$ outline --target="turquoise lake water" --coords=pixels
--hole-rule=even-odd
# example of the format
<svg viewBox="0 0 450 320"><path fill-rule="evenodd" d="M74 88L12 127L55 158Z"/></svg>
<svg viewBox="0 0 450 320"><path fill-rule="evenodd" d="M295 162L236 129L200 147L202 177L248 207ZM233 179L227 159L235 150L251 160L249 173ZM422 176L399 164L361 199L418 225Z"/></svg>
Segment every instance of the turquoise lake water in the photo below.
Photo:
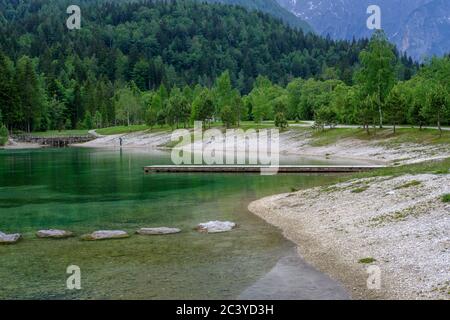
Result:
<svg viewBox="0 0 450 320"><path fill-rule="evenodd" d="M144 153L128 151L74 148L64 149L0 150L0 232L20 232L25 238L16 245L0 246L0 298L51 299L232 299L270 270L293 245L282 237L281 232L250 213L247 209L248 202L267 195L320 185L335 178L329 175L285 175L269 176L234 174L162 174L144 175L142 167L146 165L170 163L169 153L160 152ZM180 234L161 236L147 236L133 235L128 239L93 242L80 241L78 237L62 240L37 239L34 234L37 230L55 228L70 230L79 235L97 230L118 229L133 233L139 227L177 227L183 229ZM211 220L229 220L237 223L239 227L231 232L219 234L200 234L192 229L198 224ZM66 267L77 264L81 270L82 290L67 290L66 285ZM284 161L309 164L328 162L294 157Z"/></svg>

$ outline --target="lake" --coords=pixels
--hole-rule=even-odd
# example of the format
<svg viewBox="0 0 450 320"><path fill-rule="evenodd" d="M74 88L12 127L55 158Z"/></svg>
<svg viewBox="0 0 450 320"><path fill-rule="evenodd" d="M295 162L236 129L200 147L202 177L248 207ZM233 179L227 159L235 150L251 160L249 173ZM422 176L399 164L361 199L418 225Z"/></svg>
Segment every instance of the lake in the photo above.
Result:
<svg viewBox="0 0 450 320"><path fill-rule="evenodd" d="M165 174L143 175L143 165L170 164L169 153L155 151L151 153L123 150L68 148L64 149L0 150L0 231L9 233L20 232L25 238L16 245L0 246L0 299L233 299L272 269L285 254L292 251L293 244L282 237L281 232L250 213L246 208L250 201L267 195L316 186L335 178L331 175L286 175L268 176L236 174ZM37 239L34 234L37 230L51 228L70 230L78 235L104 229L121 229L133 235L127 239L89 242L80 241L78 237L61 240ZM200 234L194 230L196 224L211 220L227 220L237 222L238 228L228 233L216 234ZM141 227L153 227L164 226L181 228L182 232L174 235L156 236L134 235L135 230ZM68 265L80 266L82 290L67 290L66 285ZM296 164L323 164L329 161L286 156L282 162Z"/></svg>

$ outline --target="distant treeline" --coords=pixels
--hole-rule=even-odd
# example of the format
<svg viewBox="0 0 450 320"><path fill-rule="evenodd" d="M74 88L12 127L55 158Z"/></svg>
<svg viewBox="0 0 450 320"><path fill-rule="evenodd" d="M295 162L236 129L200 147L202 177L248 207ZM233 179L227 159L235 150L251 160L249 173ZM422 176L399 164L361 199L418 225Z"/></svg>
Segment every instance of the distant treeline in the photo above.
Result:
<svg viewBox="0 0 450 320"><path fill-rule="evenodd" d="M446 115L432 111L443 95L448 100L449 58L434 59L421 68L407 56L399 54L393 45L387 42L382 33L377 33L371 41L335 41L292 29L270 16L236 7L185 1L153 1L141 2L79 1L82 12L82 29L69 31L65 28L66 8L71 1L41 0L26 2L0 0L0 120L11 130L32 131L54 129L97 128L120 124L134 124L146 122L150 125L186 126L194 120L222 120L228 125L237 125L240 120L276 120L278 125L284 126L287 119L316 119L319 126L336 122L360 123L366 126L382 122L421 124L438 123L435 118L440 115L440 123L449 123ZM392 115L393 104L402 107Z"/></svg>
<svg viewBox="0 0 450 320"><path fill-rule="evenodd" d="M347 86L353 86L355 73L359 68L359 54L368 46L368 41L334 41L286 27L282 22L262 13L250 12L238 7L187 1L153 1L141 2L86 0L78 1L82 11L82 30L68 30L64 24L67 18L66 9L71 1L42 0L28 1L0 1L0 109L2 120L10 130L34 131L39 130L101 127L124 123L136 123L144 120L142 109L150 109L149 101L156 91L172 96L182 92L191 108L200 86L212 90L225 70L235 96L251 94L254 106L251 111L243 110L253 104L247 101L239 116L260 119L275 116L259 103L257 91L267 87L271 96L281 93L288 84L298 78L313 79L308 84L329 80L338 81ZM393 47L395 58L395 78L407 81L418 70L418 65L404 55L399 55ZM287 117L312 118L312 108L303 106L296 116L291 107ZM220 118L222 103L213 98L215 118ZM135 99L136 105L123 105ZM171 122L168 115L165 122Z"/></svg>

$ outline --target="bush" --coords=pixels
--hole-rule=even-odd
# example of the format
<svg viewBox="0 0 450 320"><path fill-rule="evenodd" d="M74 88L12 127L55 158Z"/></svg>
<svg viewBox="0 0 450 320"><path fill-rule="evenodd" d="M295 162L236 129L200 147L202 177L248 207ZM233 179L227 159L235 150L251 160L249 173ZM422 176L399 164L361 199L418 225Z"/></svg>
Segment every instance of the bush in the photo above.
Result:
<svg viewBox="0 0 450 320"><path fill-rule="evenodd" d="M1 125L0 128L0 146L1 146L5 145L8 140L9 133L8 132L7 128L3 125Z"/></svg>
<svg viewBox="0 0 450 320"><path fill-rule="evenodd" d="M145 113L145 123L152 129L158 122L158 115L155 110L151 109L148 109Z"/></svg>
<svg viewBox="0 0 450 320"><path fill-rule="evenodd" d="M446 194L442 196L442 202L447 203L449 203L450 201L450 194Z"/></svg>
<svg viewBox="0 0 450 320"><path fill-rule="evenodd" d="M275 126L282 129L288 127L288 123L284 114L280 112L276 114L275 119Z"/></svg>
<svg viewBox="0 0 450 320"><path fill-rule="evenodd" d="M315 127L319 129L324 130L324 126L328 126L331 128L335 127L337 123L337 113L329 107L325 106L321 106L317 111L316 109L314 117L315 123Z"/></svg>
<svg viewBox="0 0 450 320"><path fill-rule="evenodd" d="M231 107L227 105L227 106L224 107L221 113L221 119L224 124L227 128L229 128L236 123L237 120L236 115L233 111Z"/></svg>

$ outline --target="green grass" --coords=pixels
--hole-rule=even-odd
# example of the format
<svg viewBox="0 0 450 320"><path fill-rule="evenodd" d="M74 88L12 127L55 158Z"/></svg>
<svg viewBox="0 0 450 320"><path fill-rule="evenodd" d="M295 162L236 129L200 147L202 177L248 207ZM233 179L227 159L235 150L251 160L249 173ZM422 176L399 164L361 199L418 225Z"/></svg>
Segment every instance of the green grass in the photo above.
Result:
<svg viewBox="0 0 450 320"><path fill-rule="evenodd" d="M35 132L31 133L32 136L41 137L57 137L76 136L81 136L88 135L88 130L64 130L60 131L54 130L55 131Z"/></svg>
<svg viewBox="0 0 450 320"><path fill-rule="evenodd" d="M370 177L391 176L399 176L408 174L413 175L425 173L450 173L450 157L445 159L435 160L414 164L405 165L396 167L390 167L382 168L371 171L359 173L349 176L352 178L366 178Z"/></svg>
<svg viewBox="0 0 450 320"><path fill-rule="evenodd" d="M397 211L391 214L387 214L376 217L371 219L371 222L373 222L372 226L382 225L386 223L393 222L403 221L407 219L410 216L416 216L419 214L415 212L410 208L408 208L401 211Z"/></svg>
<svg viewBox="0 0 450 320"><path fill-rule="evenodd" d="M421 130L417 128L401 128L403 129L398 129L396 135L392 134L389 136L393 139L386 143L393 143L397 144L406 143L431 144L450 144L450 131L443 131L441 136L439 135L439 131L434 129L425 129Z"/></svg>
<svg viewBox="0 0 450 320"><path fill-rule="evenodd" d="M364 264L370 264L376 261L377 260L371 257L366 257L368 258L363 258L358 261L359 263Z"/></svg>
<svg viewBox="0 0 450 320"><path fill-rule="evenodd" d="M256 123L253 121L244 121L240 123L240 129L246 130L251 129L262 129L275 128L275 126L273 122L271 121L265 121L260 123Z"/></svg>
<svg viewBox="0 0 450 320"><path fill-rule="evenodd" d="M313 139L311 145L316 147L325 146L337 143L340 140L350 138L362 139L366 140L370 140L371 136L367 135L365 131L361 129L359 129L335 128L337 129L327 129L323 131L314 131L312 135Z"/></svg>
<svg viewBox="0 0 450 320"><path fill-rule="evenodd" d="M101 135L108 135L123 134L141 131L145 131L150 130L150 127L146 125L131 125L129 126L117 126L99 129L96 130L97 133Z"/></svg>
<svg viewBox="0 0 450 320"><path fill-rule="evenodd" d="M370 141L378 141L383 144L392 145L406 143L433 144L450 144L450 131L443 131L441 138L438 130L430 129L419 130L418 128L399 128L395 134L394 134L392 129L371 129L369 136L365 130L352 128L338 128L334 129L327 129L323 131L314 131L312 146L325 146L337 143L339 140L351 138L356 139Z"/></svg>
<svg viewBox="0 0 450 320"><path fill-rule="evenodd" d="M340 190L340 189L336 187L336 184L352 180L380 177L396 177L404 175L413 175L429 173L430 174L450 174L450 157L445 159L433 160L415 164L411 164L394 167L387 167L364 172L357 173L346 175L344 175L338 179L323 184L323 192L332 192ZM360 183L355 183L350 188L356 188L351 191L356 193L363 192L368 188L365 186L360 186Z"/></svg>
<svg viewBox="0 0 450 320"><path fill-rule="evenodd" d="M409 182L402 185L398 186L394 188L395 190L407 188L414 186L417 186L421 184L421 182L416 180L413 180Z"/></svg>
<svg viewBox="0 0 450 320"><path fill-rule="evenodd" d="M450 194L446 194L442 196L442 202L447 203L449 203L450 201Z"/></svg>
<svg viewBox="0 0 450 320"><path fill-rule="evenodd" d="M161 146L167 148L181 147L193 142L194 142L194 135L192 132L190 135L190 140L186 139L182 138L184 139L179 138L177 141L170 141L163 145Z"/></svg>
<svg viewBox="0 0 450 320"><path fill-rule="evenodd" d="M354 193L361 193L365 191L370 187L368 186L362 186L364 187L360 187L352 190L351 192Z"/></svg>

